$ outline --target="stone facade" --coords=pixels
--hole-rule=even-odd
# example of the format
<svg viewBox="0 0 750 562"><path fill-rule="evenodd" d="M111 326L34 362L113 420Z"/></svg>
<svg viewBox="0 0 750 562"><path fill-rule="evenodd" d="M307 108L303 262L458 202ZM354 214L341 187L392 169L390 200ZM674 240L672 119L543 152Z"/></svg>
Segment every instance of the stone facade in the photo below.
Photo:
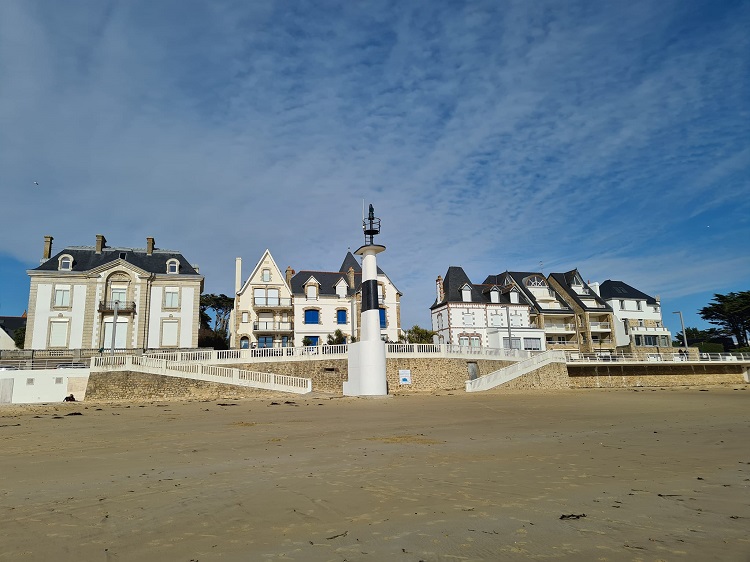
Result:
<svg viewBox="0 0 750 562"><path fill-rule="evenodd" d="M616 365L610 364L598 365L568 365L569 382L570 388L627 387L651 387L729 384L741 384L745 382L744 368L740 365L702 364L687 364L683 365L671 364L650 363L641 365Z"/></svg>

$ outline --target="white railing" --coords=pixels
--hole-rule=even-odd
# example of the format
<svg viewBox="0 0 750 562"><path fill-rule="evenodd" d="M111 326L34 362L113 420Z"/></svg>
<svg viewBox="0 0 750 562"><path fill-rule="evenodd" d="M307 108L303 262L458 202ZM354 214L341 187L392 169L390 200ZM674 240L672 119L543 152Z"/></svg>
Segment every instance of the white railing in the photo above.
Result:
<svg viewBox="0 0 750 562"><path fill-rule="evenodd" d="M487 390L510 381L550 363L565 363L566 359L565 352L563 351L550 350L533 356L488 374L475 379L466 381L466 392L474 392Z"/></svg>
<svg viewBox="0 0 750 562"><path fill-rule="evenodd" d="M631 362L644 363L658 362L750 362L750 353L696 353L692 352L688 354L681 353L675 348L676 352L664 353L630 354L620 353L583 353L571 351L565 351L566 361L572 363Z"/></svg>
<svg viewBox="0 0 750 562"><path fill-rule="evenodd" d="M593 329L604 330L610 330L611 326L609 322L590 322L590 327L593 331Z"/></svg>
<svg viewBox="0 0 750 562"><path fill-rule="evenodd" d="M575 332L576 328L574 324L568 324L545 324L544 329L546 331L556 331Z"/></svg>
<svg viewBox="0 0 750 562"><path fill-rule="evenodd" d="M263 321L261 322L255 322L253 325L253 331L293 331L293 323L289 322L283 322Z"/></svg>
<svg viewBox="0 0 750 562"><path fill-rule="evenodd" d="M92 371L122 370L130 370L155 374L243 386L262 389L302 394L312 392L312 380L307 378L245 370L214 365L208 365L198 362L177 362L166 359L146 356L106 356L92 358Z"/></svg>

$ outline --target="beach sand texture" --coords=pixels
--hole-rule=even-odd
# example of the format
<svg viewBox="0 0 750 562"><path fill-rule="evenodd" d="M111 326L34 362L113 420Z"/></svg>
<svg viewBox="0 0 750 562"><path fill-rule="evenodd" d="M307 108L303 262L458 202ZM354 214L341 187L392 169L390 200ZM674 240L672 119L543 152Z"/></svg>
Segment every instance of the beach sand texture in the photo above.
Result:
<svg viewBox="0 0 750 562"><path fill-rule="evenodd" d="M384 399L272 397L228 401L115 404L78 403L0 408L0 560L111 561L148 560L183 561L248 560L342 561L369 560L437 561L472 560L750 560L750 391L746 385L682 389L592 390L396 396Z"/></svg>

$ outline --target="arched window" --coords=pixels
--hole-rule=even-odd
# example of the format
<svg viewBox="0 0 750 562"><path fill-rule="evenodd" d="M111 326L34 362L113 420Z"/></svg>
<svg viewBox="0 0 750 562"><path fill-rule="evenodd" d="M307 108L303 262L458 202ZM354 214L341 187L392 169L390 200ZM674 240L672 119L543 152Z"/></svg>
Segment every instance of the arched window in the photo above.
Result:
<svg viewBox="0 0 750 562"><path fill-rule="evenodd" d="M243 336L240 340L240 348L243 349L248 349L249 347L249 339L247 336Z"/></svg>
<svg viewBox="0 0 750 562"><path fill-rule="evenodd" d="M175 274L179 273L179 261L176 259L172 259L167 261L167 273L170 274Z"/></svg>
<svg viewBox="0 0 750 562"><path fill-rule="evenodd" d="M536 275L527 277L524 281L526 286L529 287L547 287L546 280L542 276Z"/></svg>
<svg viewBox="0 0 750 562"><path fill-rule="evenodd" d="M73 260L70 255L64 255L60 256L58 269L61 271L72 271Z"/></svg>

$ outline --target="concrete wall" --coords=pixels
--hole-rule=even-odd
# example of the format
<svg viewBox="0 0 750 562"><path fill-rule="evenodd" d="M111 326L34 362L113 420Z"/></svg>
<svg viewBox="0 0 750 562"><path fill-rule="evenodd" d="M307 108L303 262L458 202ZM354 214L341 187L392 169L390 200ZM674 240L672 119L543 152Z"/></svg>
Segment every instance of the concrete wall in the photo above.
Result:
<svg viewBox="0 0 750 562"><path fill-rule="evenodd" d="M4 382L3 386L13 386L10 395L10 403L18 404L56 402L62 402L65 397L73 393L77 400L83 400L86 396L86 383L88 376L88 369L38 369L34 370L0 371L0 380L13 382Z"/></svg>

